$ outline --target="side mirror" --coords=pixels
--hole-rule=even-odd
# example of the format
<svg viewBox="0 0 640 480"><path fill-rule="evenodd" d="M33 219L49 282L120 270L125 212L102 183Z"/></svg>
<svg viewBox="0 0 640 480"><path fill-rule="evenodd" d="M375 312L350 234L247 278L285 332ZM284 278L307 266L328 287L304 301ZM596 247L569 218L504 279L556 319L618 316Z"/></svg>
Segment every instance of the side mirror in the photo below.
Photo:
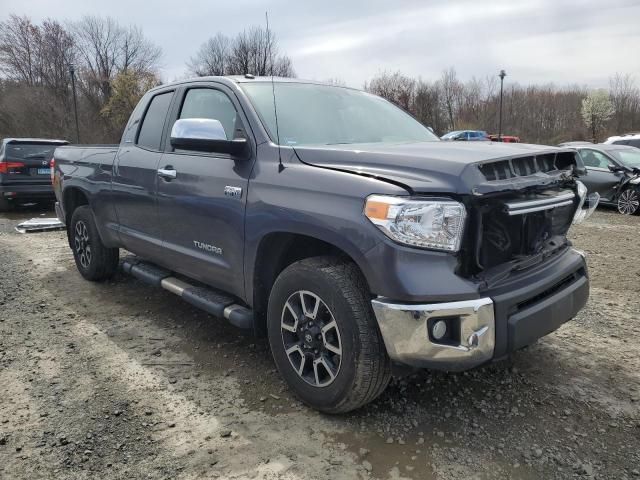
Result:
<svg viewBox="0 0 640 480"><path fill-rule="evenodd" d="M240 156L246 153L248 146L247 140L243 138L228 140L223 127L220 121L214 119L194 118L177 120L172 127L170 139L171 144L174 148L188 150L212 153L224 153L236 156Z"/></svg>
<svg viewBox="0 0 640 480"><path fill-rule="evenodd" d="M619 172L624 171L624 168L619 166L610 164L609 166L608 164L608 169L612 172L616 173Z"/></svg>

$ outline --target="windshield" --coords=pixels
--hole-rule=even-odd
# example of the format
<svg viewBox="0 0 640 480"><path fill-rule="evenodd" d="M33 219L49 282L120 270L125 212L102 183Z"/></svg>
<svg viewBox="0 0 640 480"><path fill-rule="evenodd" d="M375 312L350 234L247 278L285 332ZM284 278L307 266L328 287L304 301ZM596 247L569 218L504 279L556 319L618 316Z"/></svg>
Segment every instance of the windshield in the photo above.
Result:
<svg viewBox="0 0 640 480"><path fill-rule="evenodd" d="M350 144L365 143L399 143L440 141L437 137L411 116L380 97L356 90L331 86L296 83L257 83L242 83L242 87L249 97L262 120L272 140L277 143L278 135L280 144L289 146ZM273 93L274 89L277 102L277 112L278 132L276 132Z"/></svg>
<svg viewBox="0 0 640 480"><path fill-rule="evenodd" d="M43 158L49 160L53 157L54 150L59 145L47 144L43 145L34 144L10 143L6 145L6 157L13 159L22 160L34 158L35 159Z"/></svg>
<svg viewBox="0 0 640 480"><path fill-rule="evenodd" d="M615 150L610 152L617 160L625 166L633 168L640 168L640 149L631 149L627 150Z"/></svg>

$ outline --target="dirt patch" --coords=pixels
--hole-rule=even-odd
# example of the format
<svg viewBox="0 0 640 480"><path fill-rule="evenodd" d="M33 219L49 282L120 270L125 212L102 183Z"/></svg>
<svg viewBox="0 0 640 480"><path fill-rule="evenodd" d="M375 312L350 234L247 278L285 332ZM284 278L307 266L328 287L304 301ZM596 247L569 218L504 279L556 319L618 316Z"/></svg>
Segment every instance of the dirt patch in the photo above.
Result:
<svg viewBox="0 0 640 480"><path fill-rule="evenodd" d="M193 308L172 295L122 275L102 285L85 282L76 271L63 232L19 236L12 228L22 219L50 213L26 210L0 218L0 385L3 391L0 413L0 478L283 478L287 479L394 478L432 479L505 478L640 478L640 323L638 287L640 280L640 217L626 217L607 210L598 211L590 221L570 232L575 245L589 253L592 293L588 306L574 321L505 362L461 374L422 372L395 381L379 400L354 413L336 417L321 415L301 405L287 390L275 371L266 340L252 338L231 326Z"/></svg>

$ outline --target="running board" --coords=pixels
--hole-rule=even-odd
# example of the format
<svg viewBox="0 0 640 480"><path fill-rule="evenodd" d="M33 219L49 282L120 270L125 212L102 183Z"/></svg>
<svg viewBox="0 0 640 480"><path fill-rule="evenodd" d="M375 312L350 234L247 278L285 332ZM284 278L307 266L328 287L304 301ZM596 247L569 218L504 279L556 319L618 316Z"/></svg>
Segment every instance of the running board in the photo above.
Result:
<svg viewBox="0 0 640 480"><path fill-rule="evenodd" d="M126 257L122 263L122 270L127 273L151 285L160 287L179 296L187 302L219 318L223 317L236 327L246 329L253 329L253 312L249 309L236 303L234 298L224 293L211 288L194 286L173 276L172 272L134 257Z"/></svg>

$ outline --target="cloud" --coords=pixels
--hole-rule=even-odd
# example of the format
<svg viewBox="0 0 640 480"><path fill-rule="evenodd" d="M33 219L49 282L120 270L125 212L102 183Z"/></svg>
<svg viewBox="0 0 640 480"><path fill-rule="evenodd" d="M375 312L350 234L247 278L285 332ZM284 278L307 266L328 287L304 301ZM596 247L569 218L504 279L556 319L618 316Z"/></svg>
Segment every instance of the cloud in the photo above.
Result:
<svg viewBox="0 0 640 480"><path fill-rule="evenodd" d="M301 77L317 79L340 78L357 88L378 72L399 70L409 75L431 79L437 78L443 69L454 66L462 79L496 74L502 67L509 73L508 80L522 84L548 82L559 84L574 83L599 87L606 86L608 77L616 72L640 72L640 56L634 54L640 38L637 20L640 16L640 4L633 0L612 0L605 4L591 0L496 0L488 3L471 0L441 1L407 0L392 2L380 0L328 0L312 3L289 0L217 2L158 0L142 3L125 0L100 1L96 0L30 0L3 0L3 12L25 14L39 20L48 17L73 20L87 14L111 15L123 23L135 23L141 26L148 37L163 48L163 76L169 80L184 76L185 62L207 38L220 31L230 36L251 25L264 24L264 11L269 10L271 27L279 35L281 51L292 58L296 70Z"/></svg>

